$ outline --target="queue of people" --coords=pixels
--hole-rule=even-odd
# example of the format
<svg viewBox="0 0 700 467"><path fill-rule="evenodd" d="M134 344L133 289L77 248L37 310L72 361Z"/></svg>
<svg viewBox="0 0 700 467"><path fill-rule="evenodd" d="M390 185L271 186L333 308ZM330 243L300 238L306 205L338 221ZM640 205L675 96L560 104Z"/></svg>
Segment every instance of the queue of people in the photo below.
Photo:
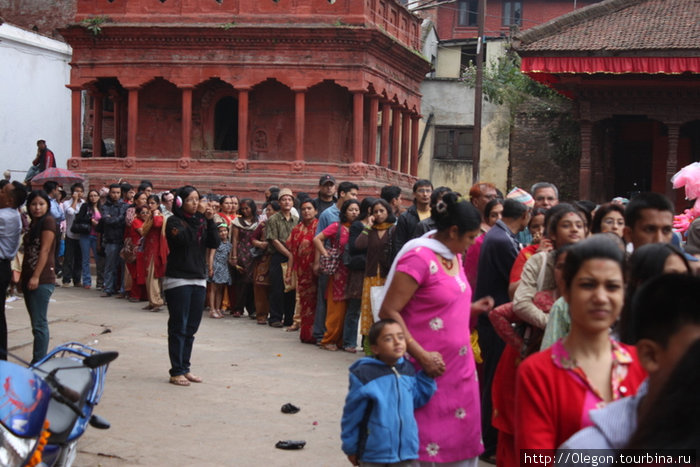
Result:
<svg viewBox="0 0 700 467"><path fill-rule="evenodd" d="M213 319L250 317L259 324L299 333L299 340L326 350L365 354L350 370L350 388L342 422L342 449L353 464L477 465L479 459L503 466L517 465L529 450L612 446L616 449L647 442L654 402L674 379L669 374L700 334L700 313L690 304L698 290L697 259L682 251L682 239L673 232L673 206L664 196L650 192L598 206L588 202L561 203L554 184L536 183L529 192L516 187L504 196L493 184L480 182L470 188L468 200L448 187L433 187L429 180L418 180L413 187L414 203L402 212L399 187L384 187L379 198L361 197L357 184L322 176L317 197L271 186L260 209L253 199L202 193L190 185L156 195L147 180L137 187L116 183L83 197L84 186L77 184L54 216L56 186L28 194L24 227L18 211L26 195L21 184L3 184L0 193L0 227L14 239L25 230L21 280L35 338L33 360L43 357L48 347L47 305L57 281L56 260L62 227L66 235L62 274L64 284L92 288L91 253L102 295L144 303L144 310L158 311L167 304L171 385L186 386L203 380L190 370L194 338L203 316ZM20 249L19 240L0 241L1 285L11 282L5 270ZM672 325L651 307L667 309L656 289L673 294ZM399 414L384 429L391 434L398 422L399 435L383 437L377 423L388 413ZM612 417L626 417L625 433L610 433ZM0 328L0 343L6 347L6 329ZM656 278L673 273L673 281Z"/></svg>

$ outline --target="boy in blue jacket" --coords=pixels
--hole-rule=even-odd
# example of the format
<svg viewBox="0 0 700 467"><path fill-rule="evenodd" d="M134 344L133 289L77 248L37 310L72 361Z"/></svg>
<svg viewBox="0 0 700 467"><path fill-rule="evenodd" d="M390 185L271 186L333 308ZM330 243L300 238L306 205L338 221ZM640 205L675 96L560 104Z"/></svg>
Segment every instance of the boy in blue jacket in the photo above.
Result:
<svg viewBox="0 0 700 467"><path fill-rule="evenodd" d="M350 383L341 423L342 450L353 465L376 464L391 465L395 464L410 465L409 461L417 459L419 445L418 430L413 410L426 404L437 389L436 382L422 371L416 372L412 364L405 360L406 343L402 327L393 319L383 319L373 324L369 332L369 343L376 358L364 357L350 366Z"/></svg>

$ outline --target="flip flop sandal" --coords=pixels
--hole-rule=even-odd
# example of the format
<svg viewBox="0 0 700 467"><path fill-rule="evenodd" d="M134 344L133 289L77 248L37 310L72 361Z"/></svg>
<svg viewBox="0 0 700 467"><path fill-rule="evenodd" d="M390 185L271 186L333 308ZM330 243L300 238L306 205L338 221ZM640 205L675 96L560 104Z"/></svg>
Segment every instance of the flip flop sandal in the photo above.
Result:
<svg viewBox="0 0 700 467"><path fill-rule="evenodd" d="M183 376L190 382L195 383L202 383L203 381L203 379L202 378L191 373L187 373Z"/></svg>
<svg viewBox="0 0 700 467"><path fill-rule="evenodd" d="M174 376L170 377L169 382L171 384L178 386L190 386L190 382L184 375L180 375L178 376Z"/></svg>

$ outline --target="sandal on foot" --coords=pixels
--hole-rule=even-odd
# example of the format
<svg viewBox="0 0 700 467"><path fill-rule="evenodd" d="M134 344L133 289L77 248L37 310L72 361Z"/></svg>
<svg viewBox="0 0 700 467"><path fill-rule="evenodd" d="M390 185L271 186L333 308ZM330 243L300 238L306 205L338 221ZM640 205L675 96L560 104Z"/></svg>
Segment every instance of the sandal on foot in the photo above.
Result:
<svg viewBox="0 0 700 467"><path fill-rule="evenodd" d="M203 381L203 379L202 378L191 373L187 373L183 376L190 382L195 383L202 383Z"/></svg>
<svg viewBox="0 0 700 467"><path fill-rule="evenodd" d="M168 383L178 386L190 386L190 382L186 377L185 375L180 375L176 376L171 376Z"/></svg>
<svg viewBox="0 0 700 467"><path fill-rule="evenodd" d="M216 319L220 319L223 318L223 317L218 310L210 310L209 313L210 318Z"/></svg>
<svg viewBox="0 0 700 467"><path fill-rule="evenodd" d="M334 344L323 344L325 345L321 345L321 348L325 350L332 351L337 351L338 349L338 347Z"/></svg>
<svg viewBox="0 0 700 467"><path fill-rule="evenodd" d="M293 325L286 328L286 332L294 332L299 330L301 328L297 325Z"/></svg>

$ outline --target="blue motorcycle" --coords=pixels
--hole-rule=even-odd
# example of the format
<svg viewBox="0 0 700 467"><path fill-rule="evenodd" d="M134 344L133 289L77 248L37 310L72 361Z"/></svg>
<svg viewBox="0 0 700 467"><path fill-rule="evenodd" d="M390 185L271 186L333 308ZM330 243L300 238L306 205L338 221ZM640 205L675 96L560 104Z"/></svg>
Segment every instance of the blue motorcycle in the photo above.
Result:
<svg viewBox="0 0 700 467"><path fill-rule="evenodd" d="M71 342L55 348L44 358L28 368L6 361L0 361L0 462L1 466L71 466L77 454L77 442L89 424L95 428L106 429L110 426L106 420L92 413L102 396L106 372L110 362L118 357L118 352L103 352L79 343Z"/></svg>

